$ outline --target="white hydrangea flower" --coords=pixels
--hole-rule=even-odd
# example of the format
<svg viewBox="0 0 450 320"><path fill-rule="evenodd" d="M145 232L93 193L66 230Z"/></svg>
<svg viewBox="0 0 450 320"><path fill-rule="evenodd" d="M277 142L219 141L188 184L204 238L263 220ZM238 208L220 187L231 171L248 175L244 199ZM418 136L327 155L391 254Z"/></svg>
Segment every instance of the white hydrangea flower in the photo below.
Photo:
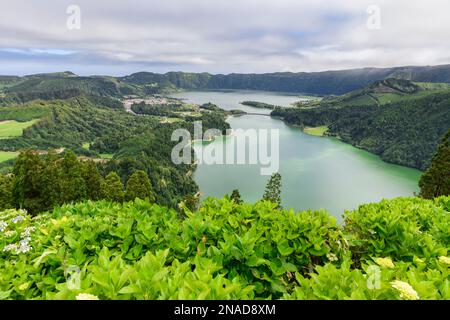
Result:
<svg viewBox="0 0 450 320"><path fill-rule="evenodd" d="M3 232L6 228L8 225L5 221L0 221L0 232Z"/></svg>
<svg viewBox="0 0 450 320"><path fill-rule="evenodd" d="M450 258L445 256L440 256L438 259L439 262L445 264L450 265Z"/></svg>
<svg viewBox="0 0 450 320"><path fill-rule="evenodd" d="M9 230L4 233L5 237L9 238L13 236L15 233L15 231Z"/></svg>
<svg viewBox="0 0 450 320"><path fill-rule="evenodd" d="M76 300L98 300L100 299L96 296L91 294L85 293L81 293L76 296Z"/></svg>
<svg viewBox="0 0 450 320"><path fill-rule="evenodd" d="M25 228L21 235L24 238L26 238L30 236L32 234L30 233L35 231L35 227L31 226L33 227L29 227Z"/></svg>
<svg viewBox="0 0 450 320"><path fill-rule="evenodd" d="M17 247L16 252L17 254L21 253L24 253L28 252L32 250L32 248L29 244L29 240L31 239L27 238L29 239L24 239L20 240L18 248Z"/></svg>
<svg viewBox="0 0 450 320"><path fill-rule="evenodd" d="M379 265L383 267L390 268L394 268L395 266L393 262L389 257L385 258L384 258L378 257L380 258L375 258L374 261Z"/></svg>
<svg viewBox="0 0 450 320"><path fill-rule="evenodd" d="M16 244L9 244L4 247L3 252L5 252L16 251L18 247L19 246L15 243Z"/></svg>
<svg viewBox="0 0 450 320"><path fill-rule="evenodd" d="M419 300L420 298L417 293L410 284L407 283L402 281L396 280L391 282L390 283L394 289L395 288L400 294L400 298L404 299L405 300Z"/></svg>
<svg viewBox="0 0 450 320"><path fill-rule="evenodd" d="M338 257L334 254L330 252L331 253L329 253L326 255L329 261L338 261Z"/></svg>
<svg viewBox="0 0 450 320"><path fill-rule="evenodd" d="M13 224L14 223L15 224L26 219L23 217L25 216L19 215L15 217L11 220Z"/></svg>

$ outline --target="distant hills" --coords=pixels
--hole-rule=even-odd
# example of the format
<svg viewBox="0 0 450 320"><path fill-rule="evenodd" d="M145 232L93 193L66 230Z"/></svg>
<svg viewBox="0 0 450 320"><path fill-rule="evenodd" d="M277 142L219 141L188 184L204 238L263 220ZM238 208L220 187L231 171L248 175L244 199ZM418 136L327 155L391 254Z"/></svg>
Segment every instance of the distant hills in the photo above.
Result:
<svg viewBox="0 0 450 320"><path fill-rule="evenodd" d="M328 126L327 135L334 136L348 143L376 154L386 161L423 170L427 168L440 142L450 126L450 84L444 83L434 83L414 82L407 80L391 78L377 81L370 85L340 96L327 97L318 102L301 105L297 108L277 108L271 114L282 118L288 123L304 127L311 127Z"/></svg>
<svg viewBox="0 0 450 320"><path fill-rule="evenodd" d="M440 92L450 90L450 83L415 82L401 79L388 78L383 80L379 80L361 89L355 90L339 96L327 96L315 105L355 106L369 106L374 105L378 106L396 102L402 100L413 100Z"/></svg>
<svg viewBox="0 0 450 320"><path fill-rule="evenodd" d="M119 79L130 84L142 84L150 81L155 84L160 84L162 89L172 86L183 89L240 89L261 90L281 92L293 92L324 95L333 94L342 94L365 87L376 81L392 78L423 82L437 82L450 83L450 65L440 65L442 66L416 67L371 68L305 73L307 72L295 73L288 72L280 73L252 74L243 74L213 75L206 73L194 73L172 72L163 75L145 72L136 73Z"/></svg>
<svg viewBox="0 0 450 320"><path fill-rule="evenodd" d="M143 96L153 94L161 94L181 90L243 89L304 93L315 95L326 95L322 100L305 104L299 104L297 108L273 110L272 114L284 118L286 122L305 127L328 126L327 134L338 137L344 141L379 155L387 161L424 170L429 164L438 144L450 126L450 65L427 67L372 68L306 73L232 74L226 75L213 75L206 73L171 72L164 74L141 72L122 77L102 76L83 77L68 71L56 73L30 75L21 77L13 76L0 76L0 106L8 106L38 100L68 99L86 97L95 104L105 104L115 109L122 107L119 99L128 96Z"/></svg>
<svg viewBox="0 0 450 320"><path fill-rule="evenodd" d="M280 92L290 92L323 95L340 95L369 86L375 82L392 78L417 82L450 83L450 65L440 65L440 66L377 68L366 68L334 71L314 72L309 73L305 72L296 73L286 72L259 74L240 74L234 73L225 75L221 74L173 72L162 74L147 72L140 72L122 77L98 76L80 77L69 71L56 73L30 75L22 77L10 76L0 76L0 88L7 95L17 100L31 100L37 98L48 98L47 95L52 96L52 92L64 92L68 97L75 96L80 92L105 96L139 95L169 92L179 89L192 90L237 89L262 90ZM25 91L28 96L24 96Z"/></svg>

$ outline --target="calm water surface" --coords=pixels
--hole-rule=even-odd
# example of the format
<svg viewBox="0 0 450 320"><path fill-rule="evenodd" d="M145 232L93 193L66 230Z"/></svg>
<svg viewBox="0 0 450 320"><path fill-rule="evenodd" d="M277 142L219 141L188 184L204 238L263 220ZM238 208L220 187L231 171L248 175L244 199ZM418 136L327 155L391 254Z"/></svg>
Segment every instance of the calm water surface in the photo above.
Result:
<svg viewBox="0 0 450 320"><path fill-rule="evenodd" d="M282 203L284 207L299 210L324 208L339 219L344 210L356 208L360 204L402 196L411 196L419 190L417 185L421 171L383 162L376 156L329 137L316 137L302 133L299 129L285 124L281 121L267 116L245 115L246 116L231 117L228 121L233 129L279 129L280 137L280 172L282 176ZM259 200L262 196L268 177L260 174L260 165L214 165L200 164L193 177L199 186L203 198L208 196L221 197L237 188L245 200L252 202ZM253 100L287 107L292 103L301 99L299 96L266 92L242 91L209 91L205 92L185 92L172 95L197 104L212 102L224 109L239 109L249 112L270 113L270 110L259 109L240 105L240 101ZM217 147L224 148L231 137L221 137L210 143Z"/></svg>

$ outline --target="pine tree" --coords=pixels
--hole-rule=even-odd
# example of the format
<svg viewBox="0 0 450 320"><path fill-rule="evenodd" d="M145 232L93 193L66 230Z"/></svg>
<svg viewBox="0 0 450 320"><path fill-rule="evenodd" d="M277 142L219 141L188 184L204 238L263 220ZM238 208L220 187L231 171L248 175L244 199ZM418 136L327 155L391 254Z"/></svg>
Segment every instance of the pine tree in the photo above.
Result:
<svg viewBox="0 0 450 320"><path fill-rule="evenodd" d="M13 192L14 206L18 208L22 208L27 210L31 213L37 213L45 210L45 203L43 202L42 191L41 176L43 168L43 163L38 154L31 150L27 150L19 155L14 164L13 171L14 176L13 187Z"/></svg>
<svg viewBox="0 0 450 320"><path fill-rule="evenodd" d="M13 200L13 192L12 194L13 186L13 177L11 174L7 175L0 174L0 210L9 209L14 207Z"/></svg>
<svg viewBox="0 0 450 320"><path fill-rule="evenodd" d="M61 168L60 186L61 196L61 202L66 203L74 201L78 201L82 200L86 198L86 187L85 182L83 178L82 171L82 166L75 153L69 150L65 154L60 166Z"/></svg>
<svg viewBox="0 0 450 320"><path fill-rule="evenodd" d="M281 209L282 208L281 203L281 176L278 172L273 174L272 174L266 186L264 195L263 196L263 200L271 201L272 202L276 204L277 204L277 209Z"/></svg>
<svg viewBox="0 0 450 320"><path fill-rule="evenodd" d="M150 202L154 202L155 199L151 184L146 172L140 170L136 170L130 177L127 182L126 189L125 197L127 201L132 201L136 198L143 199L147 198Z"/></svg>
<svg viewBox="0 0 450 320"><path fill-rule="evenodd" d="M443 195L450 195L450 129L445 136L436 153L432 159L431 164L422 176L419 182L420 191L420 195L424 198L430 199L436 197Z"/></svg>
<svg viewBox="0 0 450 320"><path fill-rule="evenodd" d="M116 172L110 172L106 177L102 184L102 198L106 199L110 201L119 202L123 202L125 194L123 190L123 185L120 179L120 178Z"/></svg>
<svg viewBox="0 0 450 320"><path fill-rule="evenodd" d="M102 184L104 180L102 176L99 172L97 166L94 161L90 160L83 163L83 168L82 173L86 188L86 195L88 199L93 200L98 200L102 198Z"/></svg>
<svg viewBox="0 0 450 320"><path fill-rule="evenodd" d="M54 150L50 150L47 154L44 160L44 164L42 173L40 179L40 184L42 187L42 196L45 209L51 209L54 205L62 203L61 195L61 177L60 158Z"/></svg>
<svg viewBox="0 0 450 320"><path fill-rule="evenodd" d="M240 193L238 189L234 189L231 194L230 199L236 203L237 204L241 204L243 203Z"/></svg>

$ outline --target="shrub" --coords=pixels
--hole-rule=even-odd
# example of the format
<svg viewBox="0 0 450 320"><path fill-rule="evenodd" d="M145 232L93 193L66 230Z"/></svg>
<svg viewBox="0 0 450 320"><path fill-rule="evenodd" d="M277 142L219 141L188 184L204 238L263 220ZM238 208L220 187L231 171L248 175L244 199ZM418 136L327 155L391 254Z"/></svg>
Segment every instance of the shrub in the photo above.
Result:
<svg viewBox="0 0 450 320"><path fill-rule="evenodd" d="M264 201L253 204L238 204L229 199L207 199L196 212L186 211L186 217L181 219L176 211L142 200L122 204L105 201L94 202L90 201L58 207L51 212L32 217L22 210L8 210L0 213L0 299L283 299L402 299L418 297L422 299L449 299L448 223L449 197L432 201L419 199L398 199L362 206L357 210L346 213L346 225L343 229L324 211L295 213L287 210L275 210L276 204ZM378 272L377 287L370 287L374 270Z"/></svg>

